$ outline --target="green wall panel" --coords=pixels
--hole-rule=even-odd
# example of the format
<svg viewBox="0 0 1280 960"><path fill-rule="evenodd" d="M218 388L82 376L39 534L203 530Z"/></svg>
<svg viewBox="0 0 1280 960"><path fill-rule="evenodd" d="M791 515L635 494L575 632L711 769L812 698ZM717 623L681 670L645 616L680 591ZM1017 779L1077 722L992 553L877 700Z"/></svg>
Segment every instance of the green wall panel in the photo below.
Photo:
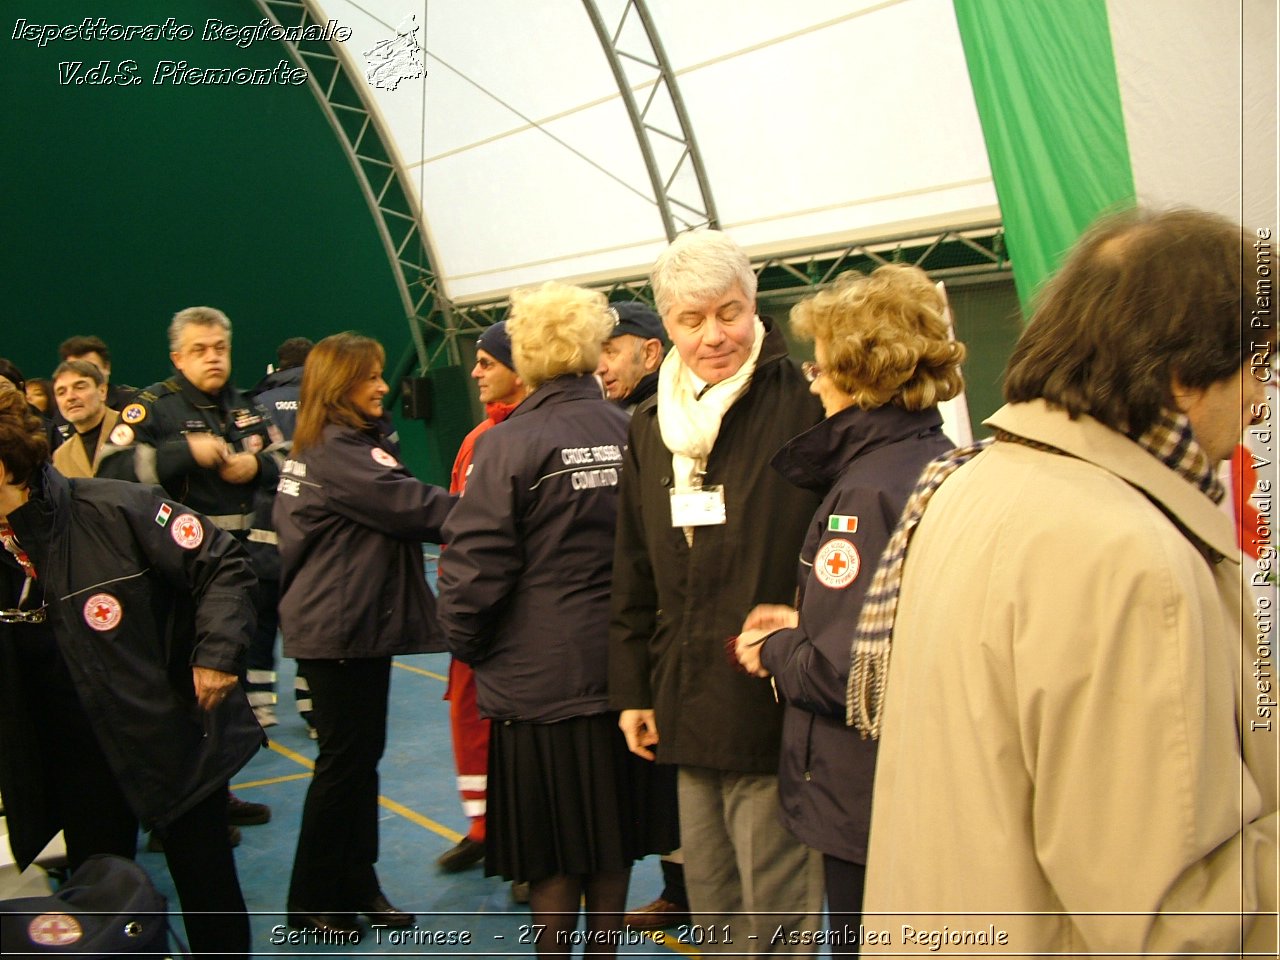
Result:
<svg viewBox="0 0 1280 960"><path fill-rule="evenodd" d="M197 303L220 307L233 319L235 381L249 387L260 377L281 339L301 334L315 339L350 328L381 339L393 365L409 339L402 307L374 223L342 149L307 85L174 85L154 82L157 66L166 59L204 68L273 68L288 55L280 43L261 39L246 46L199 38L207 19L252 26L262 18L249 0L183 0L162 5L133 0L104 3L65 0L55 5L4 3L0 27L0 90L7 114L0 161L4 187L0 210L6 240L0 285L3 292L0 350L30 376L46 376L57 362L56 345L71 334L99 334L112 347L115 380L142 386L169 374L165 329L174 311ZM162 24L166 17L193 27L192 39L167 41L55 40L46 44L13 38L16 21L72 25L91 17L122 25ZM452 457L421 424L402 425L406 460L424 479L444 480ZM84 62L84 73L101 61L131 83L59 82L74 61Z"/></svg>

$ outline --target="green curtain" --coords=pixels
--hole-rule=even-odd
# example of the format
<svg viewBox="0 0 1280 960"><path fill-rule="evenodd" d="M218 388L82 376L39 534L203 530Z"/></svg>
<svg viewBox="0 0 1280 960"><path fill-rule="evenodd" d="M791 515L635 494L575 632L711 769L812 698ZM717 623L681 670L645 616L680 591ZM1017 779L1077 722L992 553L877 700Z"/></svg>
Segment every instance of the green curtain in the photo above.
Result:
<svg viewBox="0 0 1280 960"><path fill-rule="evenodd" d="M1076 238L1102 211L1133 205L1135 192L1114 62L1105 0L953 0L963 46L1004 222L1020 300L1029 318L1034 295L1044 280L1054 272Z"/></svg>

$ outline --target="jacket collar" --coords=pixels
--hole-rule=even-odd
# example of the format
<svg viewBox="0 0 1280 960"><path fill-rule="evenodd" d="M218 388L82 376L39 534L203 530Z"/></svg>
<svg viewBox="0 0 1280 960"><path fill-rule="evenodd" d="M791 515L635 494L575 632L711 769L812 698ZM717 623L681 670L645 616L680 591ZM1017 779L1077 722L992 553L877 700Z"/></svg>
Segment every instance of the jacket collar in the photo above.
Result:
<svg viewBox="0 0 1280 960"><path fill-rule="evenodd" d="M32 481L30 500L9 514L9 523L22 547L31 559L38 573L44 577L49 564L49 546L55 531L67 523L70 500L70 482L46 462Z"/></svg>
<svg viewBox="0 0 1280 960"><path fill-rule="evenodd" d="M519 405L519 403L508 403L492 402L485 405L485 409L486 417L494 422L495 425L502 422L509 417Z"/></svg>
<svg viewBox="0 0 1280 960"><path fill-rule="evenodd" d="M173 382L181 393L195 406L206 408L220 408L224 406L228 391L225 385L217 395L210 395L198 389L180 372L174 372Z"/></svg>
<svg viewBox="0 0 1280 960"><path fill-rule="evenodd" d="M938 432L942 427L942 417L936 408L911 413L893 404L870 410L850 407L823 420L785 444L774 456L772 464L788 481L799 487L824 492L842 475L853 460L875 449L914 436Z"/></svg>
<svg viewBox="0 0 1280 960"><path fill-rule="evenodd" d="M603 393L599 383L592 374L566 374L547 381L522 401L511 414L511 418L525 415L538 408L573 400L588 399L603 399Z"/></svg>
<svg viewBox="0 0 1280 960"><path fill-rule="evenodd" d="M1241 562L1231 519L1212 500L1133 441L1084 414L1072 421L1064 411L1050 407L1043 399L1032 402L1006 405L984 422L987 426L1048 445L1104 469L1140 489L1213 550L1237 564Z"/></svg>
<svg viewBox="0 0 1280 960"><path fill-rule="evenodd" d="M632 411L651 396L657 392L659 373L655 371L646 375L640 380L630 394L615 402L617 406L625 411Z"/></svg>
<svg viewBox="0 0 1280 960"><path fill-rule="evenodd" d="M295 385L300 384L303 372L303 366L296 366L274 371L264 376L247 394L253 396L289 385Z"/></svg>

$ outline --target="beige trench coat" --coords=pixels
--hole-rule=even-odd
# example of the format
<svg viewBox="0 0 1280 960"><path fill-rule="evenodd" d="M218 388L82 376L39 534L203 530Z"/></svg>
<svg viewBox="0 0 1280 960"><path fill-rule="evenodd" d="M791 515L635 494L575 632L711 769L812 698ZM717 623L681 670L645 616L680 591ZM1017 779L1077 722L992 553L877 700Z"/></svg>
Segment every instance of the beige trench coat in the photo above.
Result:
<svg viewBox="0 0 1280 960"><path fill-rule="evenodd" d="M1014 443L997 443L945 481L926 511L908 552L889 676L872 814L864 927L891 934L889 946L866 946L867 953L922 949L936 956L1170 954L1194 950L1238 956L1241 948L1275 951L1275 922L1241 915L1277 909L1277 724L1249 729L1257 714L1255 597L1245 588L1231 521L1212 501L1128 439L1085 416L1075 422L1039 402L1006 406L987 423L1068 452L1066 457ZM1180 524L1228 558L1212 566L1176 525Z"/></svg>

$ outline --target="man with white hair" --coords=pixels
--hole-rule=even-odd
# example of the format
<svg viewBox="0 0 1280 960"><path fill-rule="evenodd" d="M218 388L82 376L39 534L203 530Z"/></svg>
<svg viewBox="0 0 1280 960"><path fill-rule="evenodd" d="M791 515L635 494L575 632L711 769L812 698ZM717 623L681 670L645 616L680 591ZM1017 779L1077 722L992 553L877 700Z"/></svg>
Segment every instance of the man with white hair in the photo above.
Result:
<svg viewBox="0 0 1280 960"><path fill-rule="evenodd" d="M777 328L756 316L756 279L746 254L724 233L708 230L680 235L658 259L651 278L658 310L674 347L660 367L657 395L634 412L625 456L614 565L610 649L610 700L633 753L678 767L678 806L690 909L707 935L703 951L774 952L793 949L774 936L777 927L816 929L823 896L821 859L787 833L778 820L777 777L782 711L768 682L741 673L724 646L756 604L790 602L794 595L794 563L818 499L795 491L768 463L781 444L821 420L821 412Z"/></svg>

